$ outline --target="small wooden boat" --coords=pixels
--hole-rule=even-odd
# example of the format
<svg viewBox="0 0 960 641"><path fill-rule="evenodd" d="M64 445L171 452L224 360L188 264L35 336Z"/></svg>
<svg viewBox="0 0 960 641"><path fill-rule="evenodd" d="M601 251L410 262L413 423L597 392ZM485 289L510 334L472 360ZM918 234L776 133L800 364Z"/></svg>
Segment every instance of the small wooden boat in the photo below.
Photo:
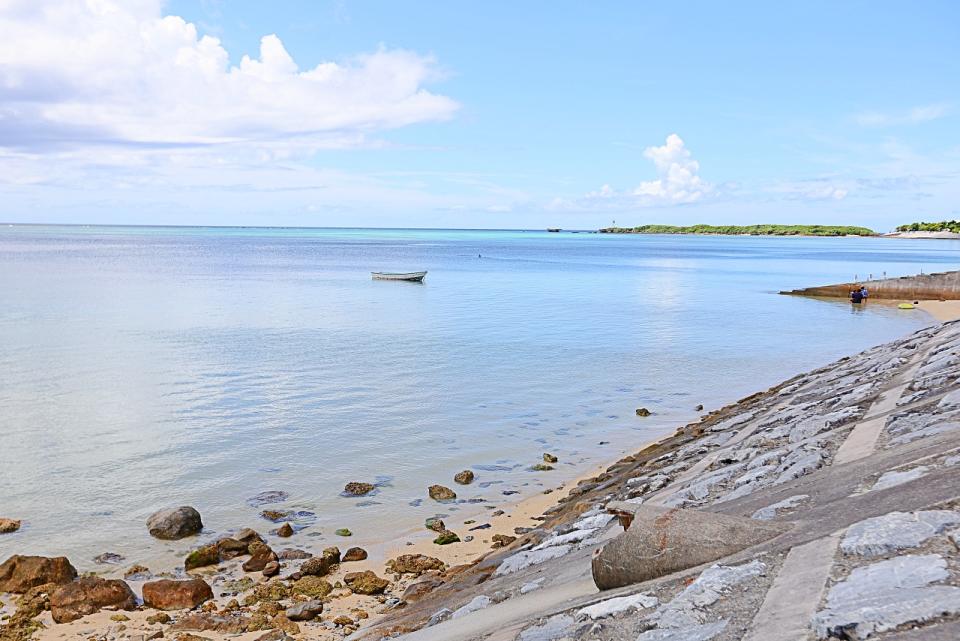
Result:
<svg viewBox="0 0 960 641"><path fill-rule="evenodd" d="M552 233L556 233L561 231L561 229L559 228L547 228L547 231Z"/></svg>
<svg viewBox="0 0 960 641"><path fill-rule="evenodd" d="M393 273L383 272L372 272L372 278L376 280L388 280L414 282L422 282L428 271L421 271L419 272Z"/></svg>

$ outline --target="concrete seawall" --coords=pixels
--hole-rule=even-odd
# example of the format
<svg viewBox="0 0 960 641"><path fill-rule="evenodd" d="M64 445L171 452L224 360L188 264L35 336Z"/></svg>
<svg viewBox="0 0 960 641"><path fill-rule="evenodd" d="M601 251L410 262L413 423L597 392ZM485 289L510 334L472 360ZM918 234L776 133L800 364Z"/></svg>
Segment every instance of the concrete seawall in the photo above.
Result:
<svg viewBox="0 0 960 641"><path fill-rule="evenodd" d="M866 285L871 298L901 300L960 300L960 271L945 272L883 279L818 286L780 292L781 294L846 298L855 286Z"/></svg>

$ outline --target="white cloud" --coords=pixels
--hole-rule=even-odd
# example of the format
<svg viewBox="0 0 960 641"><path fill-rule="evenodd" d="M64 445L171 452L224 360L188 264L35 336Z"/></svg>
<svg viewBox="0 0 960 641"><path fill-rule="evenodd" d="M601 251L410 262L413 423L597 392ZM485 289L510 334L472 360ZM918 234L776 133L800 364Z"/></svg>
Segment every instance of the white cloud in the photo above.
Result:
<svg viewBox="0 0 960 641"><path fill-rule="evenodd" d="M302 70L275 34L262 37L257 57L245 56L234 66L218 38L199 34L197 27L177 16L163 16L161 0L0 0L0 147L31 151L59 147L133 145L139 148L182 145L253 145L273 149L305 149L365 145L370 134L415 123L449 119L459 107L453 99L427 91L424 86L440 77L435 60L408 51L383 48L339 62L325 62Z"/></svg>
<svg viewBox="0 0 960 641"><path fill-rule="evenodd" d="M878 127L913 124L917 124L938 119L948 115L950 108L947 103L935 103L930 105L918 106L901 113L887 113L872 111L864 112L854 115L854 121L861 126L870 127Z"/></svg>
<svg viewBox="0 0 960 641"><path fill-rule="evenodd" d="M781 198L788 200L821 201L826 200L843 200L850 194L850 187L844 183L826 179L814 179L801 181L780 183L769 187L767 191L776 194Z"/></svg>

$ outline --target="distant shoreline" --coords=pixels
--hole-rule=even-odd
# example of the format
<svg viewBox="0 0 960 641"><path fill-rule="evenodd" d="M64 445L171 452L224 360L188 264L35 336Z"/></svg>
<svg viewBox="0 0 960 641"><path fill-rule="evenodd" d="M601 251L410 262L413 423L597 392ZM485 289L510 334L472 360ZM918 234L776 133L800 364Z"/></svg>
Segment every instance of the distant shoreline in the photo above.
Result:
<svg viewBox="0 0 960 641"><path fill-rule="evenodd" d="M699 224L690 226L652 225L644 225L633 227L611 227L599 229L599 233L612 234L664 234L687 235L759 236L798 236L821 237L846 237L850 236L869 237L879 236L872 230L864 227L827 225L789 225L763 224L739 226L735 225L716 226Z"/></svg>

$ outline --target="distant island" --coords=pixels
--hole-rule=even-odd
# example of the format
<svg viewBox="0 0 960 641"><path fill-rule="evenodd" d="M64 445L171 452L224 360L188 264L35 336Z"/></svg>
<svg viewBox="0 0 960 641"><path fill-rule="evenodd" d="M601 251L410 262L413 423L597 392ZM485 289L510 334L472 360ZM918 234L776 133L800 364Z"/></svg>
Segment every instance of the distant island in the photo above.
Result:
<svg viewBox="0 0 960 641"><path fill-rule="evenodd" d="M960 233L960 221L952 220L947 221L931 222L914 222L909 224L901 225L896 228L896 232L941 232Z"/></svg>
<svg viewBox="0 0 960 641"><path fill-rule="evenodd" d="M739 226L732 225L718 226L701 224L689 226L655 225L645 225L634 227L612 227L600 229L600 233L639 234L689 234L712 235L759 235L782 236L876 236L876 232L868 228L855 226L815 225L784 225L766 224Z"/></svg>

